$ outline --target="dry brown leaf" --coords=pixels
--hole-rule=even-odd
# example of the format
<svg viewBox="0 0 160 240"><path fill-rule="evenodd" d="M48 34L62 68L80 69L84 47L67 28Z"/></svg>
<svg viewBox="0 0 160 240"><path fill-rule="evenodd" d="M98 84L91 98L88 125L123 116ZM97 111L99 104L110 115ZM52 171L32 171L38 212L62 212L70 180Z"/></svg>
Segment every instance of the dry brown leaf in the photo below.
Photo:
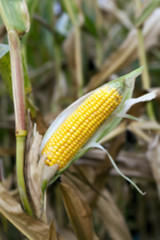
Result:
<svg viewBox="0 0 160 240"><path fill-rule="evenodd" d="M57 234L57 240L67 240L61 236L62 235ZM68 240L70 240L69 238ZM51 240L52 240L52 239L51 238Z"/></svg>
<svg viewBox="0 0 160 240"><path fill-rule="evenodd" d="M13 198L10 195L4 188L1 183L0 186L0 212L21 232L28 238L34 240L48 240L49 226L46 224L30 216L23 212L23 211L20 204ZM53 238L52 238L52 240L57 240Z"/></svg>
<svg viewBox="0 0 160 240"><path fill-rule="evenodd" d="M134 150L133 151L129 151L121 150L117 158L117 163L119 168L123 173L124 174L129 177L133 177L139 179L140 181L141 177L143 179L152 179L152 176L149 164L148 163L146 160L146 155L144 149L143 152L138 152ZM114 168L113 168L110 173L111 175L115 176L119 175L118 174Z"/></svg>
<svg viewBox="0 0 160 240"><path fill-rule="evenodd" d="M48 240L53 240L51 239L58 240L57 237L55 226L54 222L53 221L50 225L49 231L49 235Z"/></svg>
<svg viewBox="0 0 160 240"><path fill-rule="evenodd" d="M130 240L132 239L127 227L127 226L121 213L117 207L109 192L106 189L105 191L104 189L103 194L107 200L107 201L103 198L99 198L97 204L97 208L101 218L102 218L104 224L111 237L111 239L116 240Z"/></svg>
<svg viewBox="0 0 160 240"><path fill-rule="evenodd" d="M113 130L103 138L100 142L100 144L102 144L116 137L122 133L126 131L126 127L127 125L126 121L123 121L122 123L118 125L118 127Z"/></svg>
<svg viewBox="0 0 160 240"><path fill-rule="evenodd" d="M145 142L149 143L151 141L151 137L147 136L149 135L147 134L143 131L140 129L136 127L135 128L133 124L130 124L130 127L129 125L127 129L129 130L133 133L140 139L141 139Z"/></svg>
<svg viewBox="0 0 160 240"><path fill-rule="evenodd" d="M39 218L41 217L43 207L42 206L42 199L41 182L40 178L42 174L42 172L38 171L38 158L40 145L42 140L42 136L33 128L32 123L30 119L30 117L28 117L28 132L26 144L25 166L25 175L27 186L27 188L32 206L34 210L35 215Z"/></svg>
<svg viewBox="0 0 160 240"><path fill-rule="evenodd" d="M148 132L148 130L157 131L155 132L160 131L160 124L156 123L158 122L150 121L145 121L139 122L135 121L131 123L136 129L136 127L143 130L147 130Z"/></svg>
<svg viewBox="0 0 160 240"><path fill-rule="evenodd" d="M99 0L98 5L99 3L99 8L104 11L109 12L115 16L126 28L131 29L133 26L125 11L119 10L116 5L114 1L112 0L101 1Z"/></svg>
<svg viewBox="0 0 160 240"><path fill-rule="evenodd" d="M76 187L63 176L62 181L60 185L64 203L68 216L76 234L78 239L81 240L90 240L97 239L97 238L94 233L92 225L91 216L91 211L89 207Z"/></svg>
<svg viewBox="0 0 160 240"><path fill-rule="evenodd" d="M74 86L74 97L77 98L78 87L76 71L77 71L76 63L76 59L75 52L76 51L75 46L76 37L75 36L75 30L74 28L66 40L64 41L63 48L67 58L67 61L71 74Z"/></svg>
<svg viewBox="0 0 160 240"><path fill-rule="evenodd" d="M160 146L159 135L157 135L154 141L150 142L147 153L147 157L153 174L154 178L156 182L159 196L160 198Z"/></svg>
<svg viewBox="0 0 160 240"><path fill-rule="evenodd" d="M71 240L77 240L77 239L72 229L70 228L60 228L60 230L59 230L61 234L66 238L64 239Z"/></svg>
<svg viewBox="0 0 160 240"><path fill-rule="evenodd" d="M15 148L4 148L0 147L0 154L1 156L8 155L15 155L15 151L16 153Z"/></svg>
<svg viewBox="0 0 160 240"><path fill-rule="evenodd" d="M58 165L56 165L49 167L45 165L45 156L41 155L40 157L39 155L39 151L42 140L42 135L39 134L36 130L36 125L32 126L32 122L28 113L28 132L26 144L25 165L25 179L26 179L28 195L30 199L31 205L34 210L34 213L38 219L40 219L45 222L47 222L46 211L46 207L45 194L42 193L42 183L44 179L46 180L50 180L50 179L57 170Z"/></svg>
<svg viewBox="0 0 160 240"><path fill-rule="evenodd" d="M106 61L99 72L91 78L91 79L87 87L86 87L85 91L89 91L93 89L98 87L100 85L112 74L116 72L129 64L138 57L137 44L137 34L136 29L132 29L123 43L118 49L118 50L111 55ZM160 33L160 25L156 23L160 21L160 8L157 8L147 20L144 25L143 32L143 34L145 42L145 49L147 50L156 44L158 40L158 37Z"/></svg>

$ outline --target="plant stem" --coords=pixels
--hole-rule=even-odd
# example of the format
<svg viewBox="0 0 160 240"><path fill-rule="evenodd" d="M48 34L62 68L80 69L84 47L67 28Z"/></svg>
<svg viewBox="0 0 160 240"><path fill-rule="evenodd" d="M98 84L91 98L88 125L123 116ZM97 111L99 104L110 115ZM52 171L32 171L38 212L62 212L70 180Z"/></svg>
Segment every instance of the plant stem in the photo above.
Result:
<svg viewBox="0 0 160 240"><path fill-rule="evenodd" d="M96 45L96 64L97 68L101 69L100 68L102 63L102 53L103 53L101 41L101 31L102 21L100 11L98 4L98 1L93 1L95 13L96 19L95 25L96 23L96 28L98 35L99 36L95 39L96 43L95 41Z"/></svg>
<svg viewBox="0 0 160 240"><path fill-rule="evenodd" d="M59 44L57 43L57 39L54 39L54 44L53 48L54 54L54 58L56 65L55 63L55 68L56 84L56 89L57 93L54 94L53 100L51 104L51 109L52 111L56 111L59 110L58 107L58 102L60 101L60 97L62 92L61 81L60 83L61 79L60 80L62 71L61 66L61 49L59 48Z"/></svg>
<svg viewBox="0 0 160 240"><path fill-rule="evenodd" d="M25 107L24 88L24 80L22 63L21 50L21 48L19 38L17 34L14 30L9 30L8 32L8 36L10 48L11 67L12 79L13 96L14 100L15 116L16 131L16 135L18 135L18 132L22 130L24 130L24 132L26 128L25 115Z"/></svg>
<svg viewBox="0 0 160 240"><path fill-rule="evenodd" d="M24 158L25 144L25 140L26 136L19 135L17 136L16 137L16 166L17 174L18 186L21 199L22 202L25 209L28 213L28 214L33 215L32 212L27 195L25 182L24 175Z"/></svg>
<svg viewBox="0 0 160 240"><path fill-rule="evenodd" d="M82 16L81 15L80 10L79 12L78 2L71 0L69 1L67 0L62 1L64 2L66 8L72 22L74 29L75 50L75 68L77 85L78 89L77 93L78 97L82 96L83 92L83 77L82 60L82 54L81 35L81 25L80 20Z"/></svg>
<svg viewBox="0 0 160 240"><path fill-rule="evenodd" d="M150 86L150 77L149 75L147 61L145 52L144 41L143 36L142 29L137 28L139 29L137 29L138 39L139 51L139 55L140 65L143 66L144 66L144 68L142 74L142 81L143 87L144 89L148 89Z"/></svg>
<svg viewBox="0 0 160 240"><path fill-rule="evenodd" d="M149 89L150 87L150 75L149 75L147 59L145 50L143 34L141 25L137 27L138 43L138 47L139 55L140 65L144 67L143 69L142 76L142 84L144 89ZM150 101L147 105L147 109L148 115L152 120L156 120L152 103ZM137 10L140 10L141 8L141 2L140 0L136 0L136 4Z"/></svg>
<svg viewBox="0 0 160 240"><path fill-rule="evenodd" d="M76 76L78 88L78 97L81 97L83 93L83 84L82 63L82 57L81 40L81 35L80 26L78 26L78 23L75 27L75 55L76 71Z"/></svg>
<svg viewBox="0 0 160 240"><path fill-rule="evenodd" d="M25 104L24 83L24 77L22 61L21 50L21 46L19 38L17 32L13 30L9 30L8 32L8 36L10 48L11 67L12 79L13 96L14 102L15 117L16 139L16 158L17 174L18 186L21 199L23 205L26 211L31 215L32 215L32 211L29 202L27 194L24 176L24 160L25 142L25 138L27 134L26 129L26 121Z"/></svg>

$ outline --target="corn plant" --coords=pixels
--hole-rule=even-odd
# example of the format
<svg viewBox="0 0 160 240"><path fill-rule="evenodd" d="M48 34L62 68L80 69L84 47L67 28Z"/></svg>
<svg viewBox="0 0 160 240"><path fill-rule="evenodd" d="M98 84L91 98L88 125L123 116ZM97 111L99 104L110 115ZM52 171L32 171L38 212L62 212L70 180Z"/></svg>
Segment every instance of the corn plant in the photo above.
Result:
<svg viewBox="0 0 160 240"><path fill-rule="evenodd" d="M133 239L122 215L105 186L107 181L105 175L109 168L106 164L106 157L120 180L129 182L138 193L138 197L142 199L147 191L146 186L139 186L130 175L123 172L115 160L119 150L116 149L116 141L119 135L129 131L147 144L153 142L153 146L146 151L150 160L155 153L155 148L158 144L158 137L151 140L145 131L149 129L152 134L160 129L152 100L158 98L158 89L151 89L151 81L145 49L145 41L151 42L146 32L153 28L154 21L158 21L159 17L154 11L159 11L159 1L155 1L154 4L143 5L140 1L136 1L135 19L133 23L121 8L119 3L109 0L109 5L102 1L52 1L45 2L18 0L0 0L0 13L5 29L3 39L4 43L0 45L0 69L1 75L14 106L14 113L16 148L14 147L16 158L16 181L12 182L18 191L18 199L11 188L11 184L8 188L6 183L9 177L5 179L1 170L0 199L0 209L3 228L7 224L6 219L20 231L17 239L23 239L22 234L29 239L87 239L105 239L104 231L113 239ZM108 52L112 51L112 44L117 44L108 41L108 48L104 52L106 36L115 40L114 36L117 30L117 25L121 31L128 29L128 35L117 51L108 56ZM93 154L91 164L82 161L93 151L99 151L99 154L104 154L104 163L94 161ZM113 22L111 18L108 26L110 30L106 28L103 10L115 17L117 22L115 28L111 29ZM134 97L136 81L142 74L142 81L140 86L145 92L141 93L139 97ZM137 107L136 103L147 107L143 115L132 112L132 106ZM49 128L45 116L47 111L55 112L56 117L52 115ZM116 231L112 229L107 216L111 216L112 223L116 225ZM155 166L151 165L156 181L158 179ZM73 230L69 230L66 226L68 219L72 226ZM111 75L114 73L118 74L119 69L123 70L120 77ZM132 61L137 58L141 61L139 66ZM90 63L93 67L94 73L86 66ZM111 147L105 143L110 142L115 139ZM133 41L128 43L128 39L134 35ZM153 34L156 40L159 29ZM102 217L97 222L91 218L99 219L98 214ZM41 91L36 88L36 84L42 87ZM6 232L2 231L0 237L5 236ZM123 4L129 8L130 4L126 2ZM104 229L100 226L104 219ZM147 30L142 29L145 22ZM133 52L137 47L137 54ZM53 206L55 202L58 207ZM118 221L114 215L115 211ZM33 94L31 84L33 84ZM42 63L42 67L38 68Z"/></svg>

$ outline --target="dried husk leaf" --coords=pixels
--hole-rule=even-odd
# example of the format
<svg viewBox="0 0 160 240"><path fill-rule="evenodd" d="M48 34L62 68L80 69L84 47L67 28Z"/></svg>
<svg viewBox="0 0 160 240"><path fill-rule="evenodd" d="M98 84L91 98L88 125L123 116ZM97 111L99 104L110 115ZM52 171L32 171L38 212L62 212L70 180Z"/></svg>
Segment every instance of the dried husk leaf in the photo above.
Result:
<svg viewBox="0 0 160 240"><path fill-rule="evenodd" d="M103 224L104 224L111 237L111 239L116 240L130 240L132 239L126 224L123 217L121 213L117 207L109 192L106 190L105 190L102 192L104 197L108 200L107 201L103 198L99 198L97 204L97 209L102 220L103 220Z"/></svg>
<svg viewBox="0 0 160 240"><path fill-rule="evenodd" d="M49 240L53 239L57 240L56 231L55 226L53 221L50 226L49 233Z"/></svg>
<svg viewBox="0 0 160 240"><path fill-rule="evenodd" d="M27 189L34 212L39 219L41 215L43 210L42 195L42 193L40 181L41 175L43 173L37 171L38 167L38 160L39 148L42 140L42 136L36 132L36 128L34 131L30 117L28 112L28 132L26 144L25 164L25 170L24 172L27 185Z"/></svg>
<svg viewBox="0 0 160 240"><path fill-rule="evenodd" d="M46 213L46 192L42 192L42 179L47 181L47 183L50 179L50 175L51 176L55 173L53 172L58 170L56 166L52 166L52 167L46 170L47 167L45 163L45 157L41 155L39 159L39 151L40 145L42 141L42 135L39 134L36 129L36 124L33 128L32 123L29 114L28 115L28 132L26 144L25 165L25 176L27 187L28 194L29 196L34 213L37 217L45 222L47 222ZM43 175L47 170L47 176Z"/></svg>
<svg viewBox="0 0 160 240"><path fill-rule="evenodd" d="M68 216L76 234L78 239L81 240L91 240L96 239L95 233L94 233L92 225L91 216L91 211L89 207L76 187L63 176L62 181L60 185L63 199L64 203Z"/></svg>

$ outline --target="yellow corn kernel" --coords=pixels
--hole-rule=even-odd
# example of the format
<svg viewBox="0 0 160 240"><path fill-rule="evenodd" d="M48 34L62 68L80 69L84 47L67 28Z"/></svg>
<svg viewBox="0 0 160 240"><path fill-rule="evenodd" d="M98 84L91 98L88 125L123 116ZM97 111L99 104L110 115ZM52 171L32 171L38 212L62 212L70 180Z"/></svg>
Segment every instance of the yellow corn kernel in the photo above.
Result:
<svg viewBox="0 0 160 240"><path fill-rule="evenodd" d="M46 155L46 164L50 166L55 164L59 164L59 171L65 167L78 151L89 139L103 122L104 120L108 118L110 114L114 111L121 101L122 97L119 93L115 88L110 88L107 86L96 91L92 94L68 117L64 121L57 129L50 138L43 149L41 153Z"/></svg>

